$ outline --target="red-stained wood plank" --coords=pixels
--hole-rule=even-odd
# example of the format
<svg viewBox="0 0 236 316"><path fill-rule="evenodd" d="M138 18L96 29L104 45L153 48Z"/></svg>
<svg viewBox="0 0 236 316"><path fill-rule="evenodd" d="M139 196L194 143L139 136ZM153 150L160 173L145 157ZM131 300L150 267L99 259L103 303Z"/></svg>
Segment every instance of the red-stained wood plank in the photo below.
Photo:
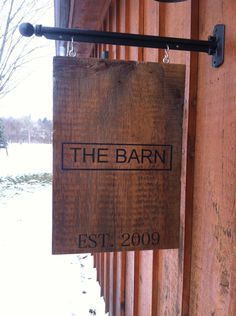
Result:
<svg viewBox="0 0 236 316"><path fill-rule="evenodd" d="M107 20L105 17L103 24L102 30L106 32L107 30ZM108 49L109 45L107 44L102 44L102 50L103 52L108 51Z"/></svg>
<svg viewBox="0 0 236 316"><path fill-rule="evenodd" d="M105 285L104 280L105 277L104 274L105 271L104 270L105 264L104 253L101 253L100 256L100 280L101 292L101 296L104 296Z"/></svg>
<svg viewBox="0 0 236 316"><path fill-rule="evenodd" d="M144 0L139 0L139 23L138 34L144 34ZM144 48L140 47L138 49L138 59L139 61L143 61L143 56L144 58L143 54Z"/></svg>
<svg viewBox="0 0 236 316"><path fill-rule="evenodd" d="M144 21L143 24L143 33L147 35L158 35L159 33L159 3L156 1L144 1L143 8L144 11L143 16ZM156 49L144 48L143 51L143 59L146 61L158 62L158 51L160 50Z"/></svg>
<svg viewBox="0 0 236 316"><path fill-rule="evenodd" d="M102 29L102 25L105 17L107 13L111 0L99 0L95 1L91 0L72 0L70 3L70 11L68 25L71 28L78 28L83 29L98 30ZM91 57L94 46L94 43L74 43L75 47L77 51L77 57Z"/></svg>
<svg viewBox="0 0 236 316"><path fill-rule="evenodd" d="M126 255L126 263L125 282L125 315L134 316L134 278L135 268L134 270L135 262L135 252L131 251L128 251Z"/></svg>
<svg viewBox="0 0 236 316"><path fill-rule="evenodd" d="M113 22L113 7L112 2L110 6L111 7L109 7L107 19L108 19L107 25L109 33L110 32L114 31L113 30L112 24ZM113 52L113 47L114 47L113 45L109 45L109 59L114 59Z"/></svg>
<svg viewBox="0 0 236 316"><path fill-rule="evenodd" d="M126 0L120 0L118 1L119 5L118 15L119 25L119 29L118 27L117 31L122 33L126 33ZM127 47L123 46L119 46L120 48L120 52L119 59L124 60L125 60L125 56L126 50Z"/></svg>
<svg viewBox="0 0 236 316"><path fill-rule="evenodd" d="M130 33L138 34L139 32L139 19L140 15L139 8L139 1L135 0L129 0L130 4L130 10L129 27ZM130 60L139 60L139 54L140 48L134 47L130 47L129 50L129 54Z"/></svg>
<svg viewBox="0 0 236 316"><path fill-rule="evenodd" d="M116 314L117 296L117 252L114 252L113 257L113 267L112 276L113 280L112 289L113 294L112 301L112 310L111 308L112 313L111 316L119 316Z"/></svg>
<svg viewBox="0 0 236 316"><path fill-rule="evenodd" d="M194 53L188 53L186 61L187 68L186 79L186 87L187 91L186 96L187 101L186 104L186 117L184 129L183 142L183 148L187 149L186 155L183 158L183 164L184 168L182 174L182 196L181 219L181 232L183 232L181 247L179 253L179 257L182 261L182 268L180 268L179 283L179 288L178 293L182 293L178 299L180 303L182 299L182 304L181 308L182 315L188 315L189 313L190 296L191 274L192 252L192 234L193 212L194 180L195 158L195 154L196 123L197 109L196 105L198 86L197 82L198 70L198 54ZM199 23L198 22L199 18L198 1L194 1L189 4L188 25L189 23L189 34L185 37L192 38L198 38Z"/></svg>
<svg viewBox="0 0 236 316"><path fill-rule="evenodd" d="M158 31L159 31L158 35L161 36L166 36L165 28L166 10L166 4L162 3L159 3L158 12L159 15L157 23L158 23ZM164 50L160 49L158 51L158 62L162 63L162 62L164 55Z"/></svg>
<svg viewBox="0 0 236 316"><path fill-rule="evenodd" d="M190 280L191 258L191 231L192 197L194 180L193 176L194 164L194 155L193 157L195 128L196 112L195 104L197 87L193 81L194 76L197 72L195 56L184 52L169 51L170 63L185 63L187 67L186 89L185 94L186 98L184 126L184 143L183 148L186 148L188 143L188 151L183 149L183 168L182 172L181 217L181 229L180 248L178 251L174 250L159 251L158 266L158 284L157 315L166 313L172 315L187 315L188 311L189 289L187 285ZM188 38L194 35L191 31L191 10L190 3L175 4L160 4L159 19L159 28L160 36L165 36L184 37ZM162 62L164 52L160 49L159 61ZM191 75L189 71L190 62L196 66L191 68ZM184 246L188 244L188 249L186 253L184 251ZM185 217L187 208L189 214ZM186 177L188 180L188 184L186 187ZM190 85L190 74L191 76L191 88ZM191 108L189 113L189 107Z"/></svg>
<svg viewBox="0 0 236 316"><path fill-rule="evenodd" d="M122 0L125 1L125 31L126 33L130 33L130 0ZM125 48L125 60L129 60L130 59L129 54L129 48L127 45Z"/></svg>
<svg viewBox="0 0 236 316"><path fill-rule="evenodd" d="M114 312L114 297L115 293L114 292L115 285L113 273L114 266L113 268L114 258L114 254L116 253L110 253L110 258L109 262L110 266L109 273L109 316L113 316L115 315Z"/></svg>
<svg viewBox="0 0 236 316"><path fill-rule="evenodd" d="M225 1L199 0L199 37L206 38L211 32L216 23L225 23L225 62L218 70L211 67L211 59L203 54L199 55L198 84L196 135L195 187L194 198L192 264L190 310L190 315L236 315L236 232L236 192L235 188L236 178L236 103L235 92L236 80L235 76L236 66L235 62L236 50L235 16L236 12L236 2L232 0Z"/></svg>
<svg viewBox="0 0 236 316"><path fill-rule="evenodd" d="M159 256L157 251L153 252L149 251L150 252L140 252L140 266L139 277L140 281L139 290L139 311L140 315L151 315L156 316L157 307L158 291L158 265L155 265L158 261ZM159 2L149 2L145 1L142 5L143 13L143 17L142 33L150 35L159 35ZM158 50L144 48L142 57L144 61L158 61L159 54Z"/></svg>
<svg viewBox="0 0 236 316"><path fill-rule="evenodd" d="M149 264L148 268L149 274L148 283L140 287L140 297L141 305L143 304L145 307L144 311L140 306L140 310L145 316L147 311L148 315L156 316L158 303L158 271L159 251L155 251L151 252L148 252L147 256L149 260L147 260ZM149 35L160 35L159 32L160 27L159 24L160 16L160 12L159 8L161 4L157 2L150 2L145 1L143 4L143 33ZM143 48L143 60L146 61L158 62L159 54L159 49L147 49ZM142 292L147 289L148 297L144 294L145 300L142 297ZM142 269L140 269L140 275L141 279L145 276L142 273ZM143 259L145 259L146 252L143 252ZM150 270L152 274L150 278Z"/></svg>
<svg viewBox="0 0 236 316"><path fill-rule="evenodd" d="M152 313L152 293L153 285L152 287L153 276L152 278L153 270L153 251L140 251L139 256L139 290L138 297L139 295L138 304L138 315L141 316L150 316Z"/></svg>
<svg viewBox="0 0 236 316"><path fill-rule="evenodd" d="M159 251L155 250L157 251L153 251L153 257L152 268L153 266L152 273L152 303L151 312L151 316L156 316L158 305L158 293L159 295L158 288L158 281L159 263Z"/></svg>
<svg viewBox="0 0 236 316"><path fill-rule="evenodd" d="M126 253L124 252L118 252L117 255L117 279L116 298L116 315L123 316L125 316L125 283L126 269L125 271L126 265Z"/></svg>
<svg viewBox="0 0 236 316"><path fill-rule="evenodd" d="M102 44L98 44L98 57L101 58L102 48Z"/></svg>
<svg viewBox="0 0 236 316"><path fill-rule="evenodd" d="M112 32L116 32L117 26L117 2L114 0L111 3L109 14L110 22L110 31ZM117 59L117 47L114 45L110 45L111 49L110 56L111 54L110 59Z"/></svg>
<svg viewBox="0 0 236 316"><path fill-rule="evenodd" d="M100 284L100 253L97 253L96 264L97 276L97 280Z"/></svg>
<svg viewBox="0 0 236 316"><path fill-rule="evenodd" d="M107 288L106 286L108 277L107 279L107 255L110 253L103 253L104 258L103 269L103 282L102 286L103 288L103 294L104 300L106 303L107 299Z"/></svg>
<svg viewBox="0 0 236 316"><path fill-rule="evenodd" d="M116 0L115 5L115 16L116 14L115 23L116 21L115 25L114 30L116 32L120 32L121 26L121 2L120 0ZM121 59L121 53L120 55L121 47L118 45L115 46L116 54L116 59L119 60Z"/></svg>
<svg viewBox="0 0 236 316"><path fill-rule="evenodd" d="M135 251L134 254L134 295L133 312L133 316L138 316L140 315L139 310L139 286L140 288L139 275L140 269L139 269L140 251Z"/></svg>
<svg viewBox="0 0 236 316"><path fill-rule="evenodd" d="M109 284L110 268L110 253L106 253L105 256L105 276L104 274L105 280L105 286L104 290L105 294L104 296L105 302L105 311L106 313L109 312Z"/></svg>
<svg viewBox="0 0 236 316"><path fill-rule="evenodd" d="M110 6L107 11L107 13L104 20L104 31L109 32L110 24L109 13L110 15ZM108 53L108 59L110 58L109 53L110 46L111 45L107 44L105 45L105 49Z"/></svg>

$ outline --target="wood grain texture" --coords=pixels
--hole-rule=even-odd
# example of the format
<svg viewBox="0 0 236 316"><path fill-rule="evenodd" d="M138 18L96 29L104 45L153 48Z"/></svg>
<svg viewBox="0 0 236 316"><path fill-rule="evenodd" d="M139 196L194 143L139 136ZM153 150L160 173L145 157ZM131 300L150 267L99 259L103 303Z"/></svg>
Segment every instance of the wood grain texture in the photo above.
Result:
<svg viewBox="0 0 236 316"><path fill-rule="evenodd" d="M114 278L114 261L115 253L111 253L113 252L109 253L109 266L110 264L109 273L109 303L108 301L109 309L109 314L110 316L114 316L114 297L116 294L116 278Z"/></svg>
<svg viewBox="0 0 236 316"><path fill-rule="evenodd" d="M68 27L83 29L94 30L101 30L105 16L106 15L111 2L111 0L95 0L97 1L91 0L71 0L70 7L70 14L68 23ZM94 43L74 43L77 52L77 56L82 57L86 57L90 56L94 48Z"/></svg>
<svg viewBox="0 0 236 316"><path fill-rule="evenodd" d="M140 16L139 5L139 1L135 0L129 0L130 11L129 22L129 29L130 33L138 34L140 29L139 23L141 22L139 20ZM134 47L129 47L129 56L130 60L140 60L139 58L140 54L140 50L142 50L142 48Z"/></svg>
<svg viewBox="0 0 236 316"><path fill-rule="evenodd" d="M117 32L118 18L119 18L117 14L117 2L118 1L114 0L111 3L110 10L110 31ZM110 45L111 49L111 54L110 59L117 59L117 53L119 50L117 46L115 45Z"/></svg>
<svg viewBox="0 0 236 316"><path fill-rule="evenodd" d="M140 291L140 284L139 280L140 272L140 251L135 251L134 254L134 263L133 261L134 276L133 283L134 281L133 299L134 297L132 315L140 315L139 302L140 295L139 297Z"/></svg>
<svg viewBox="0 0 236 316"><path fill-rule="evenodd" d="M104 259L105 253L101 253L100 256L100 282L102 286L101 287L101 296L104 296L105 290L105 271L104 269L105 265L105 261Z"/></svg>
<svg viewBox="0 0 236 316"><path fill-rule="evenodd" d="M105 253L105 293L104 297L105 301L105 311L106 313L109 312L109 284L110 268L110 253Z"/></svg>
<svg viewBox="0 0 236 316"><path fill-rule="evenodd" d="M225 63L218 69L211 68L208 56L199 55L198 97L197 118L196 151L195 185L193 227L193 248L190 315L202 315L231 316L236 315L236 249L235 245L236 235L236 206L235 202L236 190L236 174L235 170L236 162L236 110L235 88L236 84L235 73L236 40L235 23L236 5L235 1L199 1L199 19L200 31L199 36L203 38L212 30L214 23L224 23L226 28L225 39Z"/></svg>
<svg viewBox="0 0 236 316"><path fill-rule="evenodd" d="M189 88L187 82L189 75L189 59L187 52L180 52L170 51L169 54L171 63L183 63L187 65L187 69L185 95L185 109L183 137L184 141L183 152L183 166L181 180L182 186L181 201L181 224L180 249L175 251L170 250L160 251L155 256L155 260L158 264L153 268L158 270L154 272L154 282L158 282L152 286L158 292L153 294L155 301L153 304L157 309L152 313L156 315L182 315L182 304L183 300L182 296L183 286L183 265L184 247L185 213L185 202L185 183L187 175L186 170L186 163L188 152L185 148L188 137L188 128ZM186 32L189 32L191 21L190 8L189 3L167 5L159 3L159 36L192 37ZM189 183L188 190L193 186L193 180L190 176L188 179ZM162 62L163 54L163 50L160 50L159 55L159 61Z"/></svg>
<svg viewBox="0 0 236 316"><path fill-rule="evenodd" d="M143 14L143 21L144 19L143 26L143 34L148 35L155 35L159 34L159 22L158 24L159 18L159 4L158 2L150 1L144 1L143 8L144 13ZM143 51L143 60L146 61L150 61L157 62L158 60L159 51L158 49L154 49L144 48Z"/></svg>
<svg viewBox="0 0 236 316"><path fill-rule="evenodd" d="M135 262L135 252L133 251L129 251L131 252L127 252L126 257L126 273L125 292L125 315L134 315L134 293L135 295L134 286L134 280L135 268L134 270Z"/></svg>
<svg viewBox="0 0 236 316"><path fill-rule="evenodd" d="M117 301L117 281L118 283L117 276L117 258L118 260L117 256L117 252L114 252L113 255L113 263L112 278L112 301L111 316L117 316L116 313L116 307L118 302Z"/></svg>
<svg viewBox="0 0 236 316"><path fill-rule="evenodd" d="M126 252L118 252L117 255L117 280L116 299L116 315L125 316L125 287L126 267Z"/></svg>
<svg viewBox="0 0 236 316"><path fill-rule="evenodd" d="M178 285L178 293L181 293L178 298L179 304L182 308L182 315L189 315L190 301L191 273L192 257L192 237L193 213L194 204L193 206L195 171L195 147L196 127L197 105L197 98L198 84L197 80L198 74L198 54L194 53L189 53L186 57L186 63L187 67L186 76L186 87L187 91L186 96L187 99L185 112L186 116L184 131L183 144L183 148L186 148L186 153L183 159L183 166L185 166L185 170L183 170L182 186L181 221L181 231L183 235L179 253L179 263L182 259L182 264L179 269L180 269ZM199 38L199 5L198 1L190 3L188 8L189 16L188 22L189 24L189 38Z"/></svg>
<svg viewBox="0 0 236 316"><path fill-rule="evenodd" d="M140 252L139 263L139 286L138 313L137 315L142 316L150 316L152 313L152 283L153 265L152 267L153 261L153 251L147 251L143 252Z"/></svg>
<svg viewBox="0 0 236 316"><path fill-rule="evenodd" d="M180 189L183 90L185 69L182 65L161 65L153 63L144 63L64 58L55 58L54 76L55 80L54 111L54 178L53 182L54 198L54 235L53 252L58 253L74 253L79 252L165 248L178 248L179 227ZM153 156L152 160L140 156L143 150ZM100 157L96 154L100 149L102 153Z"/></svg>
<svg viewBox="0 0 236 316"><path fill-rule="evenodd" d="M226 23L226 47L225 64L219 69L212 69L210 57L199 53L200 63L198 68L196 54L170 52L171 62L182 62L187 64L187 73L186 90L187 106L185 110L186 125L188 128L183 148L186 156L186 172L182 179L183 186L182 197L183 204L181 221L182 243L180 251L159 251L155 255L155 260L153 276L153 302L154 310L153 315L205 315L232 316L236 315L235 306L235 276L235 217L235 163L233 157L235 157L235 119L234 80L235 36L234 27L235 3L231 1L200 1L199 38L204 40L212 32L213 26L217 23ZM159 25L160 35L198 38L198 0L181 4L160 4L159 19ZM197 142L196 153L197 161L194 168L194 156L196 107L197 109ZM133 293L131 286L133 283L132 264L128 268L132 277L126 279L127 288ZM193 222L193 245L191 242ZM198 98L196 89L199 85ZM193 180L196 184L193 191ZM161 50L159 60L162 61ZM194 194L194 210L192 206ZM147 14L150 19L151 26L151 15ZM131 24L136 22L131 19ZM144 251L141 256L146 256ZM192 222L192 211L194 215Z"/></svg>
<svg viewBox="0 0 236 316"><path fill-rule="evenodd" d="M151 307L151 316L156 316L158 307L158 299L159 295L158 286L159 274L158 276L159 270L159 252L158 250L154 250L152 256L153 256L152 269L152 283L151 292L152 296Z"/></svg>
<svg viewBox="0 0 236 316"><path fill-rule="evenodd" d="M200 53L198 66L196 53L191 54L171 51L170 55L171 63L183 63L187 65L186 78L186 105L184 111L185 130L183 143L184 169L182 176L182 193L180 250L155 250L153 255L152 302L152 315L213 316L236 316L236 283L235 208L235 159L236 155L235 148L235 67L236 46L235 19L236 9L234 0L199 0L168 4L151 1L144 1L144 20L140 22L139 1L127 0L130 4L127 19L130 29L136 34L143 25L144 32L152 32L156 35L206 39L216 23L226 23L226 39L225 62L219 69L211 69L211 57ZM149 292L150 281L143 289L138 277L142 274L142 261L147 256L147 250L138 253L128 252L126 264L126 316L138 315L140 294L146 288ZM157 54L158 61L162 62L163 50L144 50L144 56L140 59L153 60ZM136 60L141 57L137 48L128 48L128 58ZM155 13L150 7L158 5L158 9ZM197 141L195 149L195 129L197 133ZM151 304L148 296L147 302ZM197 125L195 121L197 116Z"/></svg>

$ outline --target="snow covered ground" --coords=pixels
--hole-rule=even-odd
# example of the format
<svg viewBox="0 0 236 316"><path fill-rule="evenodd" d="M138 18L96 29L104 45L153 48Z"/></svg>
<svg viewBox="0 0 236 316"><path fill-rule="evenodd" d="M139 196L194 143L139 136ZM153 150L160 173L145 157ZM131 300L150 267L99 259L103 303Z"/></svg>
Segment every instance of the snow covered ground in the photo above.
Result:
<svg viewBox="0 0 236 316"><path fill-rule="evenodd" d="M33 144L10 144L8 156L4 150L0 150L0 254L1 258L0 265L0 315L11 316L90 316L89 310L95 310L97 316L105 316L105 311L104 301L100 296L100 288L96 280L96 273L93 267L93 260L91 254L58 256L51 256L51 178L52 150L51 145Z"/></svg>

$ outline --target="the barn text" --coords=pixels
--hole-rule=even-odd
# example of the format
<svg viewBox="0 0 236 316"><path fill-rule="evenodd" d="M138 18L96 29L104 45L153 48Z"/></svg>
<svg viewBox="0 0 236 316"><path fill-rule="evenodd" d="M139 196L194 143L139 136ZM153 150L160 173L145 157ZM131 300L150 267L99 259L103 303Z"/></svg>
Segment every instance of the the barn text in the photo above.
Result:
<svg viewBox="0 0 236 316"><path fill-rule="evenodd" d="M62 143L62 170L89 170L87 169L95 170L131 170L171 170L172 162L172 145L162 145L118 144L94 143Z"/></svg>

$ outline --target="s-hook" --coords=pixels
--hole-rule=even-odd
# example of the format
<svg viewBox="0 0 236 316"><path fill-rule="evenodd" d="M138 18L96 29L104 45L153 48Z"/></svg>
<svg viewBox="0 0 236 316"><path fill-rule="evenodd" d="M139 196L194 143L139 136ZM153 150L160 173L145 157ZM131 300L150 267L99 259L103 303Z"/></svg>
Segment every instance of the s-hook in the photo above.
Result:
<svg viewBox="0 0 236 316"><path fill-rule="evenodd" d="M163 58L163 63L168 64L170 63L169 52L169 47L168 44L165 50L165 54Z"/></svg>
<svg viewBox="0 0 236 316"><path fill-rule="evenodd" d="M74 41L73 37L72 37L70 42L68 42L67 51L67 56L72 57L76 57L76 53L77 54L74 48Z"/></svg>

